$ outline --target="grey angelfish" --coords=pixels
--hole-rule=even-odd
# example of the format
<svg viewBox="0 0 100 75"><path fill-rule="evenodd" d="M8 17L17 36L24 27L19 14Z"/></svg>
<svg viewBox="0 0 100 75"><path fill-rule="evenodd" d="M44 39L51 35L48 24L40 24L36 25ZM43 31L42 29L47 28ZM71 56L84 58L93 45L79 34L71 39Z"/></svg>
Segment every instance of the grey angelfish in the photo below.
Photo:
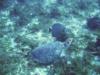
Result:
<svg viewBox="0 0 100 75"><path fill-rule="evenodd" d="M54 63L58 61L56 60L59 60L61 57L66 56L65 51L64 53L65 49L68 49L73 39L71 38L70 38L68 39L64 42L63 43L58 41L55 41L50 43L44 44L40 46L37 47L30 52L31 58L31 60L36 62L42 65L49 65Z"/></svg>

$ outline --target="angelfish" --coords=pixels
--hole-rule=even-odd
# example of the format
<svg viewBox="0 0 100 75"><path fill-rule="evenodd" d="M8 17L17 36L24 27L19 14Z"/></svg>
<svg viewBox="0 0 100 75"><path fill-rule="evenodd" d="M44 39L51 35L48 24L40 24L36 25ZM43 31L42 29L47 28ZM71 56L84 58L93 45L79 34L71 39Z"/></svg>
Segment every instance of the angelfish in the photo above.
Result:
<svg viewBox="0 0 100 75"><path fill-rule="evenodd" d="M62 42L65 42L67 40L68 36L68 29L66 28L65 27L63 24L58 23L54 23L49 29L49 32L51 32L53 38L54 36L55 40Z"/></svg>

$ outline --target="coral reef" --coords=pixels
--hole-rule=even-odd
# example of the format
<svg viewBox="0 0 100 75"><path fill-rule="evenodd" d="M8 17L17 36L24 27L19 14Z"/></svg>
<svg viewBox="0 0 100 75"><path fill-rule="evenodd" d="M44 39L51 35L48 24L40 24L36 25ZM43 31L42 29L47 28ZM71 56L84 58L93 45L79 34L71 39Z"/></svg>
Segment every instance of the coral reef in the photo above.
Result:
<svg viewBox="0 0 100 75"><path fill-rule="evenodd" d="M0 0L0 75L100 75L100 0ZM57 56L59 60L56 60L52 55L51 58L53 58L53 61L57 61L57 63L49 64L48 65L38 64L37 62L33 61L36 57L37 58L42 61L46 59L50 60L49 56L48 56L50 53ZM61 45L55 45L55 42L59 42L68 45L69 41L65 41L69 38L72 38L73 40L69 46L64 47ZM59 51L56 55L56 50L64 51L62 54L63 58L59 58ZM53 28L54 27L52 26L56 24L61 24L61 26L57 25L58 26ZM44 45L50 43L52 44L46 47ZM33 57L32 59L30 53L33 52ZM52 28L50 32L49 30L50 26ZM44 46L44 48L40 47ZM36 52L34 51L37 50Z"/></svg>

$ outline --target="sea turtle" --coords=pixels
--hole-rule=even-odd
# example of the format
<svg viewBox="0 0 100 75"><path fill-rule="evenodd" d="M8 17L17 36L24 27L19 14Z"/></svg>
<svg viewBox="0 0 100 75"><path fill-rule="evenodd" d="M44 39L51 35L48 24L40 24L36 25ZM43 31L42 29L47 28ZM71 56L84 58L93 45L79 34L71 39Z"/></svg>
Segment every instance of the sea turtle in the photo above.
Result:
<svg viewBox="0 0 100 75"><path fill-rule="evenodd" d="M44 44L40 46L37 47L30 52L30 56L32 61L39 63L37 64L45 65L49 65L57 62L61 57L65 56L64 52L65 54L64 50L65 52L65 48L66 49L69 47L72 41L72 38L68 38L70 39L66 40L66 42L62 42L64 43L57 41L55 41L50 43Z"/></svg>

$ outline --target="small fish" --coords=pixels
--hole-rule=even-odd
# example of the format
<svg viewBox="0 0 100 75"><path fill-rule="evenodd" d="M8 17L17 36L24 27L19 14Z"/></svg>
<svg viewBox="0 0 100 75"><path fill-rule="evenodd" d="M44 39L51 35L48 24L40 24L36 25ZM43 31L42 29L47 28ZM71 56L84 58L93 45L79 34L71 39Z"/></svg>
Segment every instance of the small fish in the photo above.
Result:
<svg viewBox="0 0 100 75"><path fill-rule="evenodd" d="M17 2L21 3L25 3L25 0L17 0Z"/></svg>
<svg viewBox="0 0 100 75"><path fill-rule="evenodd" d="M54 24L53 25L49 30L52 34L53 38L54 36L56 40L61 42L65 42L68 37L67 35L66 28L64 27L65 26L59 23L56 23Z"/></svg>
<svg viewBox="0 0 100 75"><path fill-rule="evenodd" d="M38 47L37 47L33 50L32 50L31 54L31 58L33 61L38 63L42 65L49 65L54 63L58 61L62 56L62 53L64 55L65 48L66 50L70 45L72 41L73 40L67 40L66 45L64 45L66 44L58 41L55 41L50 43L44 44ZM68 41L69 41L69 42L68 43Z"/></svg>

